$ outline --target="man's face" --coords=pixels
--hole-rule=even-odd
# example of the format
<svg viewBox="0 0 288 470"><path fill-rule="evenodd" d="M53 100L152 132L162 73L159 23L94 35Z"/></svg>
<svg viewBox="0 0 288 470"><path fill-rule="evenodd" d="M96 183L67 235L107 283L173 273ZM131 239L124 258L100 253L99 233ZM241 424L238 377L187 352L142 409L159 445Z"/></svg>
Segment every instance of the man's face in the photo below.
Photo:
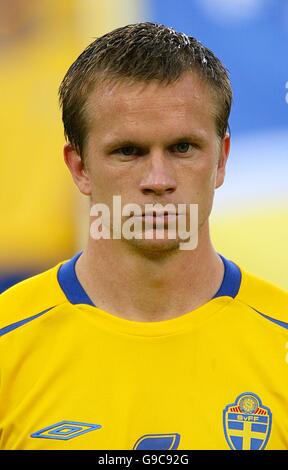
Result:
<svg viewBox="0 0 288 470"><path fill-rule="evenodd" d="M156 81L131 83L125 80L104 85L90 94L87 103L86 117L89 129L85 156L86 170L89 180L91 203L106 203L112 209L112 199L114 195L121 195L122 206L129 203L136 203L144 209L147 203L199 204L199 230L207 223L212 206L214 189L222 184L224 177L225 165L229 149L229 137L221 141L217 135L215 122L216 104L209 87L196 74L186 73L177 82L167 85ZM179 240L168 240L166 236L164 240L130 240L126 242L144 249L170 250L179 246Z"/></svg>

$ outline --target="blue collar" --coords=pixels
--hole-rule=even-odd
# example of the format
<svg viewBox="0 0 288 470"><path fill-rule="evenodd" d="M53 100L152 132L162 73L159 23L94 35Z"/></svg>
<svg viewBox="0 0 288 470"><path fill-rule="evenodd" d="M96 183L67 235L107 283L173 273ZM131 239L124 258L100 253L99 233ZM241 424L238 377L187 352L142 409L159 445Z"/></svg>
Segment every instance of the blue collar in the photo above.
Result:
<svg viewBox="0 0 288 470"><path fill-rule="evenodd" d="M94 306L95 305L84 290L77 277L75 269L75 265L82 252L78 252L75 256L65 263L62 264L59 269L57 275L59 284L70 303L75 304L86 304ZM213 298L228 296L234 298L237 294L239 290L241 282L241 272L238 266L231 261L226 259L220 254L219 254L224 264L224 275L222 283L220 287Z"/></svg>
<svg viewBox="0 0 288 470"><path fill-rule="evenodd" d="M218 254L222 259L224 266L224 276L220 287L216 293L213 298L225 296L229 296L230 297L235 298L239 291L241 283L242 276L240 268L233 262L227 259L219 253Z"/></svg>
<svg viewBox="0 0 288 470"><path fill-rule="evenodd" d="M61 265L58 271L57 275L58 281L63 291L70 303L75 304L86 304L90 305L95 306L95 305L89 297L83 288L78 279L76 274L75 267L76 262L82 253L83 252L78 252L75 256L65 263Z"/></svg>

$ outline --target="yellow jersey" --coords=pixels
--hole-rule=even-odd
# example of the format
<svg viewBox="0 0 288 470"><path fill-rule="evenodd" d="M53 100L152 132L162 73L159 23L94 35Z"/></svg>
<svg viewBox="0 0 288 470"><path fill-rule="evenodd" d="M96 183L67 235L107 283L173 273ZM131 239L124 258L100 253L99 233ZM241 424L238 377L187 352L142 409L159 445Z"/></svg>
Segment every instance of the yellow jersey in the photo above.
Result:
<svg viewBox="0 0 288 470"><path fill-rule="evenodd" d="M106 449L137 450L242 449L288 449L288 293L269 283L252 275L233 262L220 255L224 264L225 272L221 287L210 301L196 309L173 319L156 322L136 322L117 317L95 306L76 277L75 264L81 252L71 259L63 261L53 268L13 286L0 296L0 449Z"/></svg>

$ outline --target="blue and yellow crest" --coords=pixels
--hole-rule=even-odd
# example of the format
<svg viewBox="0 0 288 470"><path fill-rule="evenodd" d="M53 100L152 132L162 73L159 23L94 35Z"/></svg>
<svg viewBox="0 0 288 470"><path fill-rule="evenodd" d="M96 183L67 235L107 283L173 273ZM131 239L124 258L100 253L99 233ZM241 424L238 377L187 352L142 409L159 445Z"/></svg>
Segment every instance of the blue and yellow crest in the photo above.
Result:
<svg viewBox="0 0 288 470"><path fill-rule="evenodd" d="M245 392L238 396L235 402L227 406L223 412L223 422L225 437L229 445L232 450L263 450L267 443L270 435L272 420L272 415L270 409L267 407L262 405L260 398L255 394L249 392Z"/></svg>

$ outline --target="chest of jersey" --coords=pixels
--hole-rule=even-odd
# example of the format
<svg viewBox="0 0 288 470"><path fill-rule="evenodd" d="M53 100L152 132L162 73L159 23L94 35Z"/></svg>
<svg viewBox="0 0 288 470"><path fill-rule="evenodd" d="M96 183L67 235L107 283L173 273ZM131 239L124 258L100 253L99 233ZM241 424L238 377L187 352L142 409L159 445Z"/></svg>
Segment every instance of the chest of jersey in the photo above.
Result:
<svg viewBox="0 0 288 470"><path fill-rule="evenodd" d="M13 449L226 449L288 449L288 400L284 393L288 386L284 346L281 350L277 327L275 325L275 344L270 337L269 346L265 348L265 319L254 339L250 325L233 327L233 317L212 317L206 326L188 328L176 334L144 336L95 327L82 313L81 321L59 321L57 331L50 318L41 322L41 337L35 333L32 340L26 327L14 338L10 337L10 359L3 371L3 385L1 399L2 448Z"/></svg>

